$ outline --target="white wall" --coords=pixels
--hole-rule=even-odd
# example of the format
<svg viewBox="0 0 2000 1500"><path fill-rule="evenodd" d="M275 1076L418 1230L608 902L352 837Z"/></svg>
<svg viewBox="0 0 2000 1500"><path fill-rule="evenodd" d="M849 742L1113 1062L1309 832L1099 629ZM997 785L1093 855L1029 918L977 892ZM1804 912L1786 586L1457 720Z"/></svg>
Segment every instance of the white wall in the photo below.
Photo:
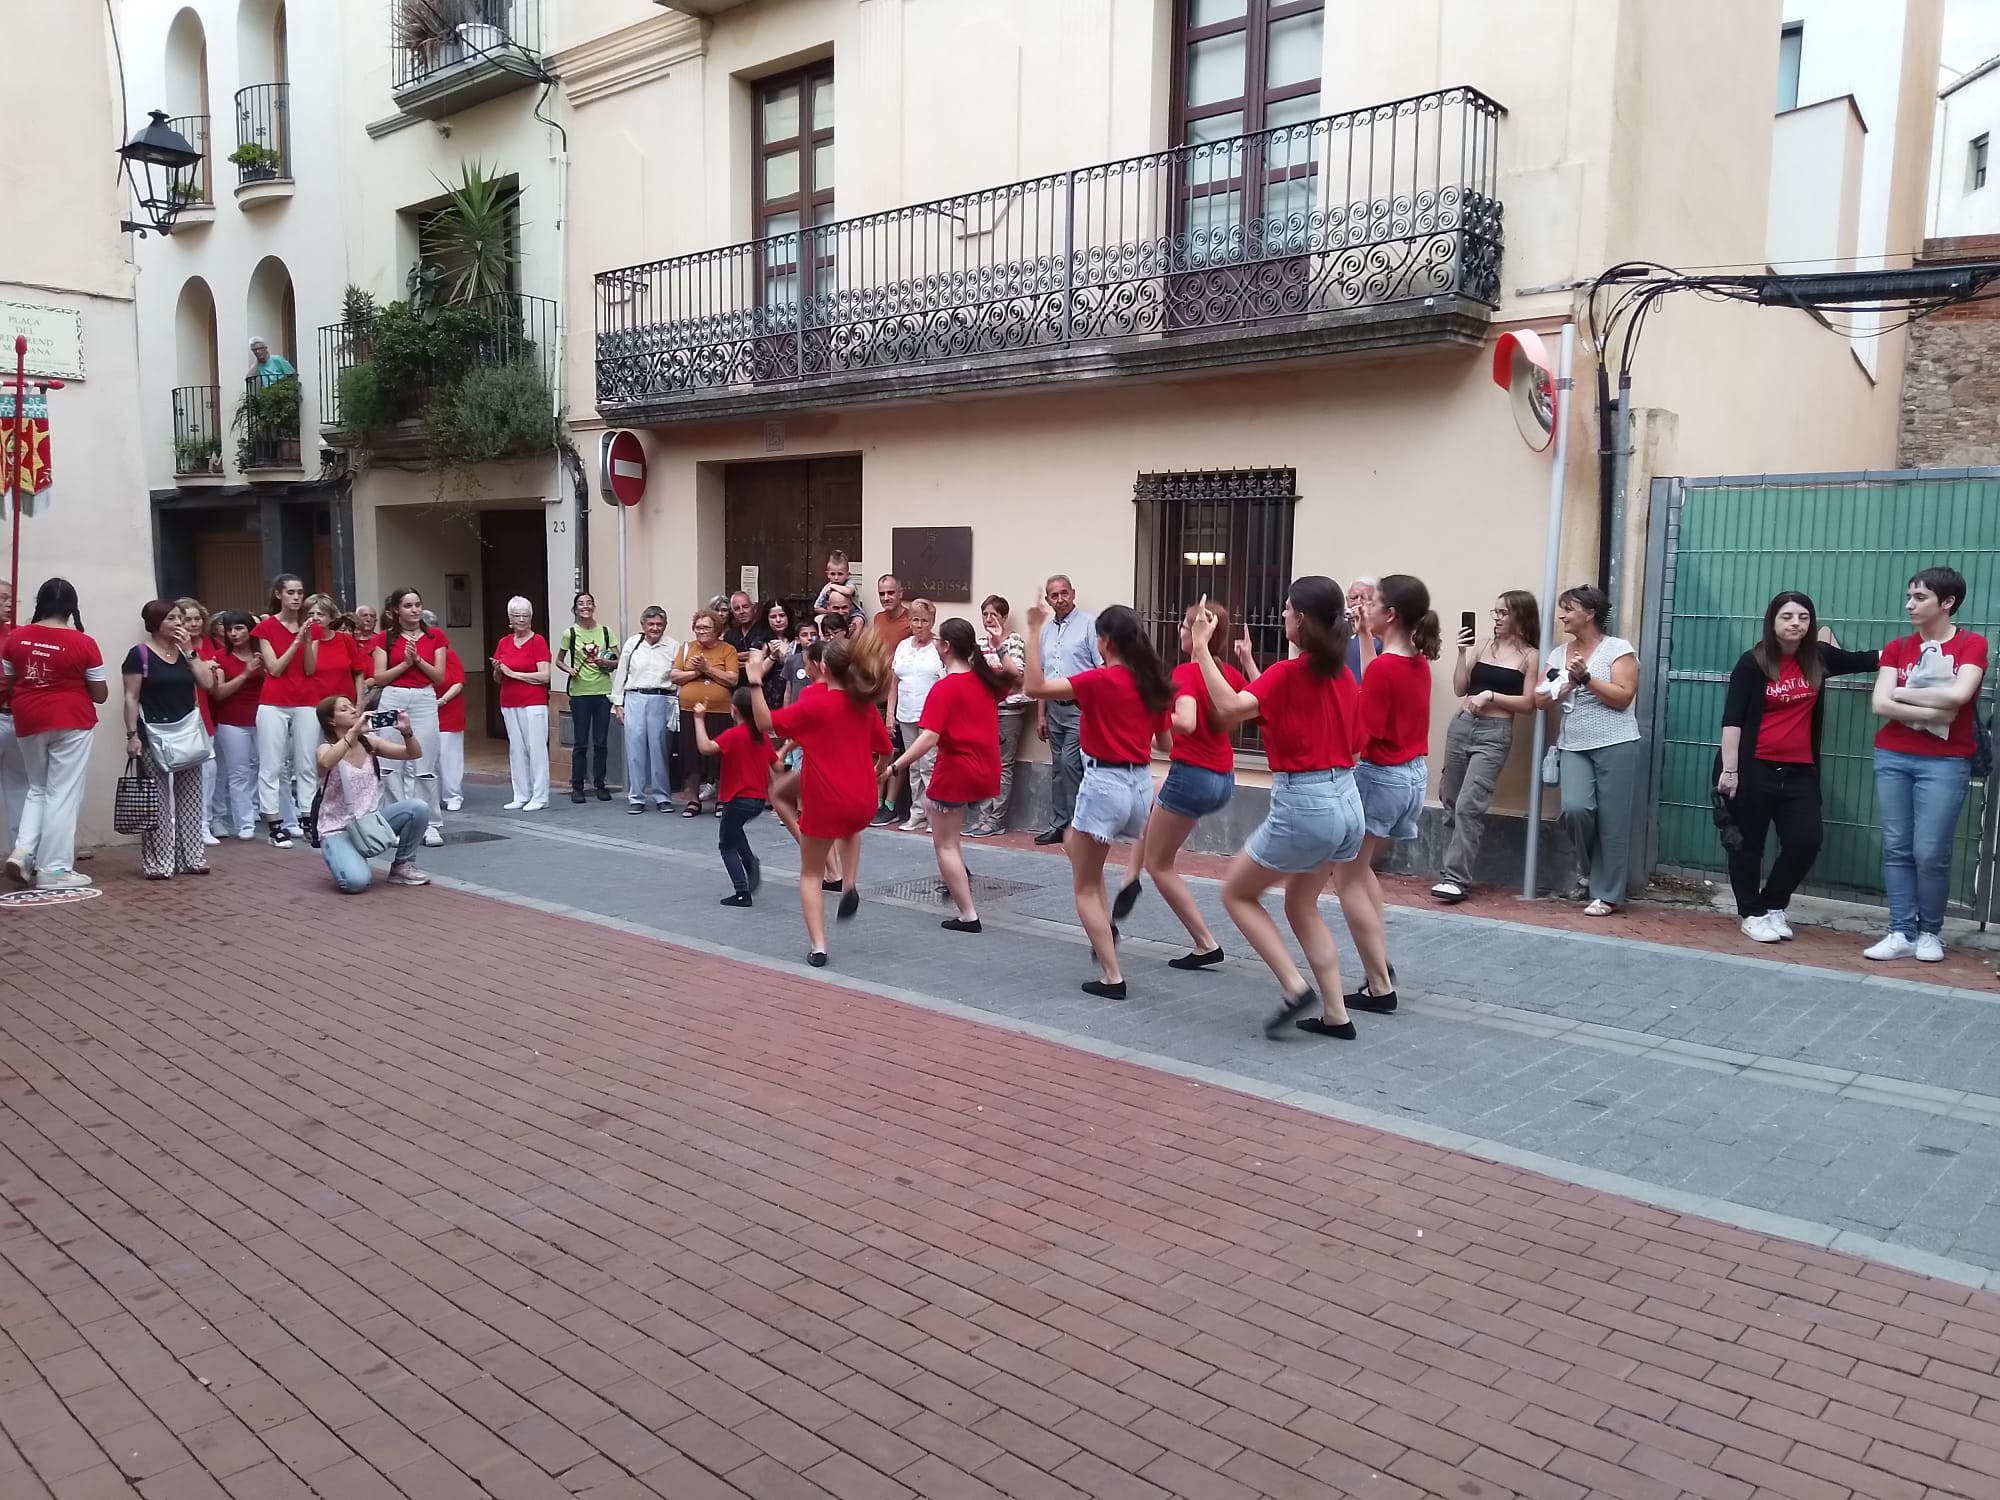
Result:
<svg viewBox="0 0 2000 1500"><path fill-rule="evenodd" d="M1933 238L2000 234L2000 68L1972 80L1939 100L1932 159L1931 188L1927 216L1927 234ZM1984 189L1971 190L1969 174L1970 142L1982 134L1989 136L1988 177Z"/></svg>

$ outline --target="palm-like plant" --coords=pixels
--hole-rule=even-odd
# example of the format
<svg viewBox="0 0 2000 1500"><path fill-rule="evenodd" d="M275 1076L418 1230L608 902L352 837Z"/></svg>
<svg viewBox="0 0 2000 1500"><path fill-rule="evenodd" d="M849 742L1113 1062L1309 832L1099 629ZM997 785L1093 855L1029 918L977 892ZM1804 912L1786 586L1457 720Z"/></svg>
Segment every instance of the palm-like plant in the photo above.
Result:
<svg viewBox="0 0 2000 1500"><path fill-rule="evenodd" d="M425 237L428 249L445 268L450 300L458 303L508 290L519 258L515 217L522 196L518 188L504 185L477 163L461 163L461 183L455 186L438 179L446 194L446 203L430 219Z"/></svg>

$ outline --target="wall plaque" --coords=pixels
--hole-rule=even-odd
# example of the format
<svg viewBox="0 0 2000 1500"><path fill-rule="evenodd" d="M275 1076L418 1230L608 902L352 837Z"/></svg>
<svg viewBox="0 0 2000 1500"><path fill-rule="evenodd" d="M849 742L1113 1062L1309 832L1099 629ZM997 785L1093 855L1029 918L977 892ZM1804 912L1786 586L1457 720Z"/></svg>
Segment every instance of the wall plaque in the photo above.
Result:
<svg viewBox="0 0 2000 1500"><path fill-rule="evenodd" d="M15 369L15 336L24 334L28 339L27 366L28 375L65 380L83 380L84 374L82 347L82 313L77 310L34 304L0 301L0 365L4 365L4 375L11 377Z"/></svg>
<svg viewBox="0 0 2000 1500"><path fill-rule="evenodd" d="M938 602L971 601L972 593L973 528L969 527L899 527L892 530L892 571L901 584L906 598L925 597Z"/></svg>

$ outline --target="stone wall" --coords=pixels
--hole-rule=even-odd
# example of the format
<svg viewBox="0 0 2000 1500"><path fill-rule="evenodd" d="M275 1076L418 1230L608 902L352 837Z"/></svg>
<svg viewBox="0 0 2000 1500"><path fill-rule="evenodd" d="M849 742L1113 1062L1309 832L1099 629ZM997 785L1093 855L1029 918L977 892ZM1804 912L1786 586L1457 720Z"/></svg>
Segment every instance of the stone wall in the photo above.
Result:
<svg viewBox="0 0 2000 1500"><path fill-rule="evenodd" d="M2000 301L1989 298L1943 309L1911 327L1904 378L1898 450L1900 466L1909 468L2000 465ZM2000 259L2000 235L1927 240L1919 262L1933 264Z"/></svg>

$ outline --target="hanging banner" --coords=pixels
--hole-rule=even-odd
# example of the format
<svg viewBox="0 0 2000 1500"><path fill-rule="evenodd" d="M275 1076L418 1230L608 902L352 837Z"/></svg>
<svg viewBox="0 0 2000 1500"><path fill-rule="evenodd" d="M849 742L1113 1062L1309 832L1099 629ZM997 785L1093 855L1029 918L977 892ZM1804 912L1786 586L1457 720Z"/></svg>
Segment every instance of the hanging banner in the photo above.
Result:
<svg viewBox="0 0 2000 1500"><path fill-rule="evenodd" d="M0 391L0 518L10 517L18 461L22 466L20 482L24 498L24 514L31 517L46 509L52 497L52 477L48 405L45 393L29 394L25 400L25 425L20 434L23 455L15 455L17 427L14 393Z"/></svg>

